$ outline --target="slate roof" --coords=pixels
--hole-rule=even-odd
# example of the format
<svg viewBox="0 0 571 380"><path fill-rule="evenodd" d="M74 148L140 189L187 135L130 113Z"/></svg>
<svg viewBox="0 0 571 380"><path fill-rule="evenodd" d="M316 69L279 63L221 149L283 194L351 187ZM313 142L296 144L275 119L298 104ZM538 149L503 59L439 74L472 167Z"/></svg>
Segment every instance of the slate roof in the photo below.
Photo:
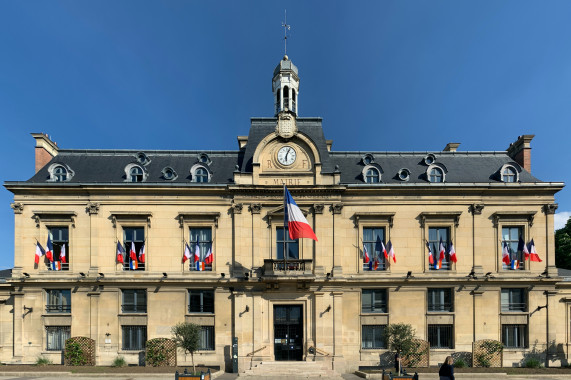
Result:
<svg viewBox="0 0 571 380"><path fill-rule="evenodd" d="M377 186L379 184L366 184L362 175L364 167L363 158L367 153L374 157L373 163L381 172L381 185L427 184L426 172L428 167L424 162L424 158L430 153L434 155L436 164L444 168L446 183L500 183L499 172L503 164L510 164L519 170L520 183L538 183L542 182L523 169L509 157L505 151L495 152L363 152L328 152L321 118L297 118L298 132L313 141L320 155L322 164L322 174L332 173L338 170L341 174L341 185L352 185ZM252 118L247 144L243 149L232 151L166 151L162 150L144 151L151 161L145 166L148 176L144 183L159 185L194 184L198 186L211 185L226 185L233 184L234 171L238 170L243 173L251 173L253 156L258 145L267 135L274 134L277 118ZM68 150L60 149L58 155L26 182L32 184L51 184L55 186L79 184L141 184L126 182L125 167L131 163L137 163L136 156L139 150ZM199 163L200 153L206 153L212 162L208 167L213 176L208 184L191 182L190 168ZM61 163L73 170L74 175L69 181L62 183L48 182L49 174L48 169L52 163ZM163 178L162 172L165 167L171 167L179 176L174 180L167 180ZM397 173L404 168L410 171L409 181L399 180Z"/></svg>

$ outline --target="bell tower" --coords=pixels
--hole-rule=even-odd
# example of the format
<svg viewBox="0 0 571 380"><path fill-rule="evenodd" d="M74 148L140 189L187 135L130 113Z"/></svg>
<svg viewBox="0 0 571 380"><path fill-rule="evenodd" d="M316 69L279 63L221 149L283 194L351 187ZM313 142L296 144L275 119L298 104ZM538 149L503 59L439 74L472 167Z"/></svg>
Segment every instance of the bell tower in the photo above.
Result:
<svg viewBox="0 0 571 380"><path fill-rule="evenodd" d="M298 69L289 59L287 55L284 55L284 57L276 67L274 71L272 82L272 88L274 96L275 110L276 117L281 112L290 112L297 116L298 112L298 104L299 82Z"/></svg>

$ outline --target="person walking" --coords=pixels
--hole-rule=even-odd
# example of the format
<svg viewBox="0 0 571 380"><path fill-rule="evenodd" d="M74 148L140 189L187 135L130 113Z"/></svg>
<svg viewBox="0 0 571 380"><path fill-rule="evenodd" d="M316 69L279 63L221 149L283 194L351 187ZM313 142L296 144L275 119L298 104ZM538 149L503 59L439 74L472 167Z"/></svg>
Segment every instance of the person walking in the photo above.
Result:
<svg viewBox="0 0 571 380"><path fill-rule="evenodd" d="M439 371L440 380L455 380L454 373L453 359L451 356L447 356Z"/></svg>

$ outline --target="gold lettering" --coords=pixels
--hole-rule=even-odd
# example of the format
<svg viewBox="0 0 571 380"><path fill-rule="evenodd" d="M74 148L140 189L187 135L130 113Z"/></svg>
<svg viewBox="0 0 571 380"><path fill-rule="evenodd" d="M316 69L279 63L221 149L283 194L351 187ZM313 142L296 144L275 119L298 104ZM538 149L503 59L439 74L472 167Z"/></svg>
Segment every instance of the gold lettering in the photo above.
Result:
<svg viewBox="0 0 571 380"><path fill-rule="evenodd" d="M307 160L302 160L302 168L306 168L307 162Z"/></svg>
<svg viewBox="0 0 571 380"><path fill-rule="evenodd" d="M267 162L267 168L272 168L272 164L271 160L268 159Z"/></svg>

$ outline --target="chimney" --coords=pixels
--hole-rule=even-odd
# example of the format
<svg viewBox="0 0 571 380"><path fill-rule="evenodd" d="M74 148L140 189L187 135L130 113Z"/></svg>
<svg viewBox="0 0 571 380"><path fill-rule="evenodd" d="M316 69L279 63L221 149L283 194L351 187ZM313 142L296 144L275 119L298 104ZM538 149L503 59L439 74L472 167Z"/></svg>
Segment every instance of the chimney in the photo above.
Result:
<svg viewBox="0 0 571 380"><path fill-rule="evenodd" d="M58 154L58 148L56 143L50 140L49 135L42 133L31 133L32 137L36 140L35 153L35 171L36 173L41 169L54 157Z"/></svg>
<svg viewBox="0 0 571 380"><path fill-rule="evenodd" d="M447 144L443 151L454 152L456 152L458 147L459 147L460 143L452 143L452 142Z"/></svg>
<svg viewBox="0 0 571 380"><path fill-rule="evenodd" d="M531 150L530 143L535 135L522 135L513 143L511 143L507 150L507 153L512 159L529 172L531 173Z"/></svg>

